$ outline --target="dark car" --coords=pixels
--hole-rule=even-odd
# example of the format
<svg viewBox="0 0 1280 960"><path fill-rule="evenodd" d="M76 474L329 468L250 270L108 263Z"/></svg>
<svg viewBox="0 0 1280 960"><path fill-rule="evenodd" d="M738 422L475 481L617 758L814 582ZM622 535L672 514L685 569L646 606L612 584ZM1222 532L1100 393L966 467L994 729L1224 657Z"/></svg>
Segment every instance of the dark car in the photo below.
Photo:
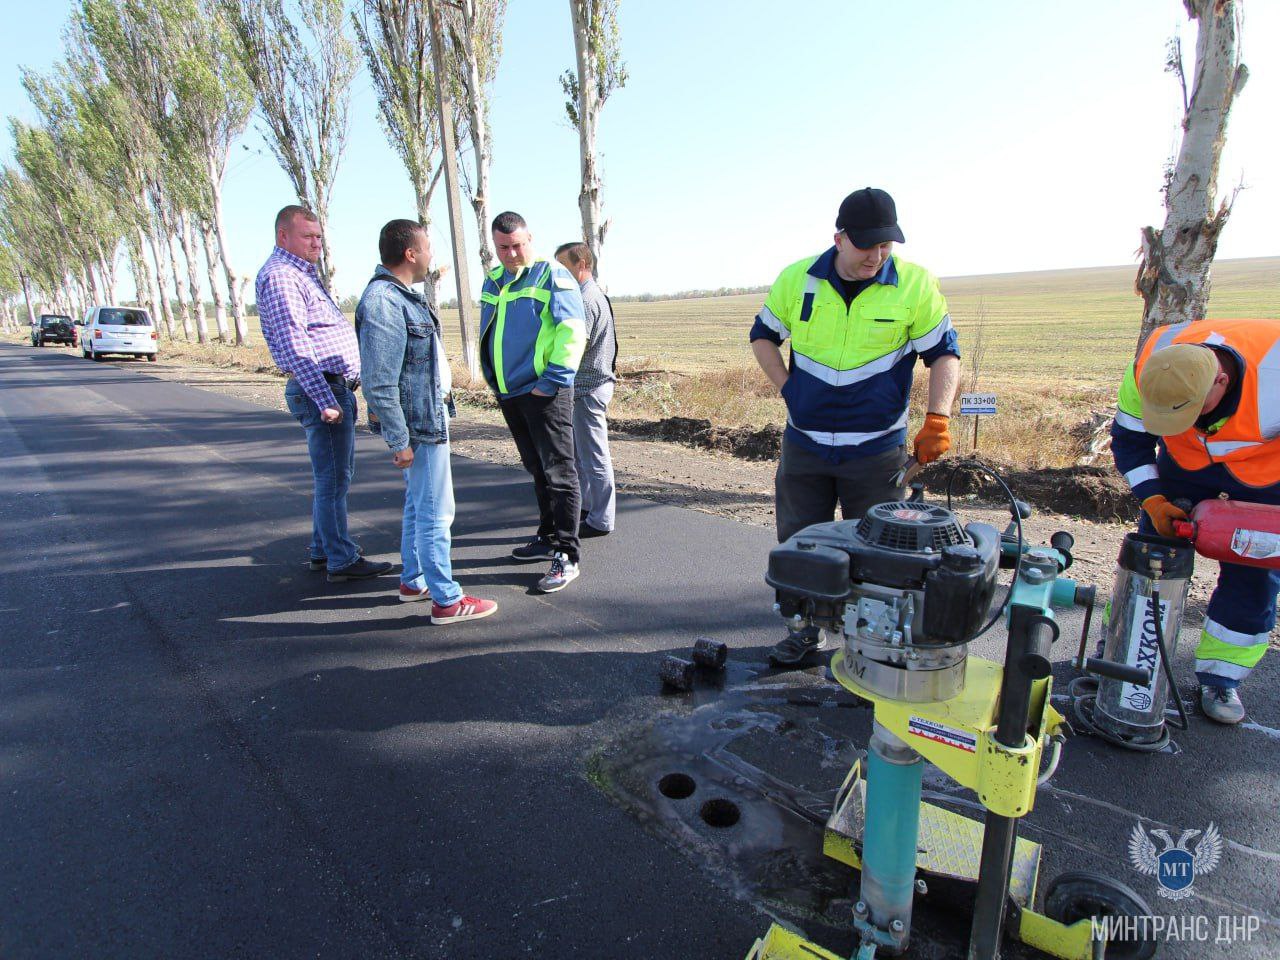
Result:
<svg viewBox="0 0 1280 960"><path fill-rule="evenodd" d="M77 343L77 331L70 317L61 315L42 314L38 325L32 325L32 345L41 347L48 343L59 343L74 347Z"/></svg>

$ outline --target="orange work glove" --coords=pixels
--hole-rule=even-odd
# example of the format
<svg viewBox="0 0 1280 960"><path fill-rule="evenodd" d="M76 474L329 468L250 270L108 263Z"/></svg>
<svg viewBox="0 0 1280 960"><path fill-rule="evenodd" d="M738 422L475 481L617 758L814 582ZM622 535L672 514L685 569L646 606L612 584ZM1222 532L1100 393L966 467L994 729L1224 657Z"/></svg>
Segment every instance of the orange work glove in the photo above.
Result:
<svg viewBox="0 0 1280 960"><path fill-rule="evenodd" d="M940 458L950 449L951 441L948 428L949 417L943 414L927 413L923 425L914 440L913 454L918 462L923 465L930 463Z"/></svg>
<svg viewBox="0 0 1280 960"><path fill-rule="evenodd" d="M1171 538L1175 536L1173 525L1174 521L1187 519L1188 515L1185 511L1172 504L1162 495L1151 495L1142 502L1142 509L1147 513L1154 525L1157 532L1160 536Z"/></svg>

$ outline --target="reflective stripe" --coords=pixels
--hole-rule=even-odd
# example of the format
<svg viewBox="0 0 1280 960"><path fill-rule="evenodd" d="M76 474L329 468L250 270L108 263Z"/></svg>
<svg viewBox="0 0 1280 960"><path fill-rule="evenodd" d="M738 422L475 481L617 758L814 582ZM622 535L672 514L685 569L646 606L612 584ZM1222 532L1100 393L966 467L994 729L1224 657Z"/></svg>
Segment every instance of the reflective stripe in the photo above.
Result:
<svg viewBox="0 0 1280 960"><path fill-rule="evenodd" d="M1133 490L1141 483L1159 478L1158 470L1155 464L1149 464L1132 469L1124 474L1125 479Z"/></svg>
<svg viewBox="0 0 1280 960"><path fill-rule="evenodd" d="M1160 333L1157 337L1151 352L1161 349L1170 344L1174 338L1180 333L1189 325L1190 321L1179 324L1166 326L1162 328Z"/></svg>
<svg viewBox="0 0 1280 960"><path fill-rule="evenodd" d="M483 292L480 296L481 302L497 305L498 299L497 295L487 292Z"/></svg>
<svg viewBox="0 0 1280 960"><path fill-rule="evenodd" d="M760 322L785 340L790 336L790 332L767 306L763 306L756 318Z"/></svg>
<svg viewBox="0 0 1280 960"><path fill-rule="evenodd" d="M793 349L793 357L796 367L832 386L843 387L868 379L873 376L886 372L906 356L909 348L905 345L895 351L852 370L836 370L817 361Z"/></svg>
<svg viewBox="0 0 1280 960"><path fill-rule="evenodd" d="M917 353L922 353L937 345L953 327L949 314L945 314L942 319L932 330L920 337L910 341L911 346Z"/></svg>
<svg viewBox="0 0 1280 960"><path fill-rule="evenodd" d="M1250 647L1260 644L1267 644L1271 632L1267 631L1257 634L1248 634L1232 630L1227 628L1211 618L1206 618L1202 631L1202 638L1207 637L1213 638L1236 647Z"/></svg>
<svg viewBox="0 0 1280 960"><path fill-rule="evenodd" d="M1280 340L1276 341L1258 364L1257 371L1258 384L1257 388L1259 424L1261 436L1272 439L1280 435Z"/></svg>
<svg viewBox="0 0 1280 960"><path fill-rule="evenodd" d="M1206 660L1196 659L1194 668L1196 673L1202 673L1237 680L1245 680L1251 672L1252 668L1217 660Z"/></svg>
<svg viewBox="0 0 1280 960"><path fill-rule="evenodd" d="M1114 417L1115 422L1120 426L1126 429L1137 432L1146 432L1143 421L1139 418L1125 412L1121 410L1117 410Z"/></svg>
<svg viewBox="0 0 1280 960"><path fill-rule="evenodd" d="M1262 441L1206 441L1204 445L1208 453L1213 456L1223 456L1238 450L1262 445Z"/></svg>
<svg viewBox="0 0 1280 960"><path fill-rule="evenodd" d="M866 432L823 432L806 430L797 426L788 414L788 425L797 430L816 443L827 446L856 446L885 436L903 428L909 419L905 410L900 417L891 427L882 430Z"/></svg>
<svg viewBox="0 0 1280 960"><path fill-rule="evenodd" d="M804 291L804 295L814 295L818 290L821 282L821 278L811 275L807 275Z"/></svg>

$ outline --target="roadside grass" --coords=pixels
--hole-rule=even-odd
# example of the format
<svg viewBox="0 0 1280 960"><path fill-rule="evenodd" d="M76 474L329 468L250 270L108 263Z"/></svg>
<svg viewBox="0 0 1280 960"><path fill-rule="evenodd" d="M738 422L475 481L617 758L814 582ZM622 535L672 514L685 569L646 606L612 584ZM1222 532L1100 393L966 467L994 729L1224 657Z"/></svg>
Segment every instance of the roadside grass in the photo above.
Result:
<svg viewBox="0 0 1280 960"><path fill-rule="evenodd" d="M959 335L962 354L962 390L998 393L998 414L979 423L978 449L997 460L1024 467L1062 467L1078 461L1098 412L1110 409L1122 373L1133 355L1142 306L1133 289L1134 267L1105 268L951 278L941 281ZM786 420L783 402L755 364L746 336L763 299L760 294L717 298L617 303L620 382L611 413L620 418L689 417L728 427L779 424ZM1214 266L1210 316L1280 318L1280 257L1220 262ZM218 343L162 342L161 353L188 361L260 372L275 370L255 320L250 320L250 344L242 349ZM477 409L494 406L482 381L473 383L462 366L457 310L444 311L445 340L463 404ZM952 417L952 439L958 454L973 450L973 418ZM925 398L926 376L922 368L914 381L912 433L916 429ZM26 331L7 338L21 343Z"/></svg>

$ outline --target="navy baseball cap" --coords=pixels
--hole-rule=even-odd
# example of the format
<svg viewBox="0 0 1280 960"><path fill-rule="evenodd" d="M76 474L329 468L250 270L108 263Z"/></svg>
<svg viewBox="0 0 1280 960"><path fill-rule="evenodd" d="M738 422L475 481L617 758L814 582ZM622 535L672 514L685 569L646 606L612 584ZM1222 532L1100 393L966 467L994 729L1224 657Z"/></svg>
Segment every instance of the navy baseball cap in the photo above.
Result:
<svg viewBox="0 0 1280 960"><path fill-rule="evenodd" d="M836 223L837 229L843 231L858 249L868 249L886 241L906 242L903 234L897 223L896 206L891 196L883 190L867 187L850 194L841 202Z"/></svg>

